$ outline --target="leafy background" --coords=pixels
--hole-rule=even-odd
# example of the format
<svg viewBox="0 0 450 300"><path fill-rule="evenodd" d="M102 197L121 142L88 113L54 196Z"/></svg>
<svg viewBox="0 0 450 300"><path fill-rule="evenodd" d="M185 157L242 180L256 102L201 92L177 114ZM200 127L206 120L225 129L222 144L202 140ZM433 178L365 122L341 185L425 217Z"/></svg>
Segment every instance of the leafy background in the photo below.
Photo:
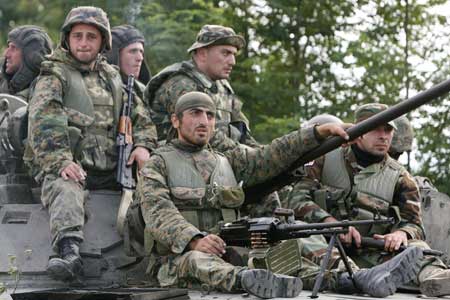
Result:
<svg viewBox="0 0 450 300"><path fill-rule="evenodd" d="M316 1L294 0L230 0L226 1L208 0L101 0L64 0L0 0L0 49L4 48L8 31L16 25L35 24L46 28L55 42L59 40L59 30L68 11L75 6L92 5L101 7L108 13L112 26L127 23L133 24L145 34L147 43L145 48L146 58L154 75L168 64L188 58L186 51L204 23L229 25L249 41L238 57L238 63L232 74L233 87L244 103L244 110L250 120L253 133L262 143L298 127L301 122L326 111L350 122L356 106L369 102L380 102L391 104L401 101L447 78L450 73L449 54L449 22L444 14L450 7L445 0L349 0L345 1L323 0ZM450 151L449 98L443 97L409 115L415 127L416 137L413 152L413 173L431 177L440 190L450 193L449 176Z"/></svg>

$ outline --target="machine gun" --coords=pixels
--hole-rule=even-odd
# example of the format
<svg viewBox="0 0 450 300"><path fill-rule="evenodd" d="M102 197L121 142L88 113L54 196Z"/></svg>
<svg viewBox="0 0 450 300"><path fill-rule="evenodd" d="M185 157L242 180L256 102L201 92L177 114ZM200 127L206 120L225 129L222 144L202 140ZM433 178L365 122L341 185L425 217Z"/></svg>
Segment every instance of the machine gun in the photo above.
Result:
<svg viewBox="0 0 450 300"><path fill-rule="evenodd" d="M439 97L444 95L450 91L450 80L447 80L434 86L427 90L422 92L383 111L357 124L346 130L351 140L352 140L372 130L397 118L402 115L407 113ZM285 186L299 179L295 174L295 170L307 163L339 147L347 141L340 137L336 136L327 139L318 147L306 153L300 157L284 172L268 181L245 188L246 199L246 203L253 203L257 202L264 196Z"/></svg>
<svg viewBox="0 0 450 300"><path fill-rule="evenodd" d="M353 272L348 261L347 255L337 234L344 234L348 232L350 226L355 226L381 224L395 224L394 218L383 218L375 215L373 220L349 221L345 221L325 223L304 223L294 221L294 214L292 210L282 209L277 209L276 214L285 216L288 221L284 222L275 217L251 218L242 218L231 223L221 224L219 231L219 235L225 242L229 246L233 246L248 247L252 249L262 249L274 246L281 241L308 237L312 235L325 235L330 238L326 254L321 264L319 273L316 279L311 297L316 298L322 283L325 271L328 265L334 245L338 249L341 257L352 280L354 285Z"/></svg>
<svg viewBox="0 0 450 300"><path fill-rule="evenodd" d="M128 96L127 101L123 103L120 116L116 143L118 148L118 162L116 178L118 183L124 188L131 189L135 187L135 183L133 177L132 166L128 166L127 163L133 148L132 130L131 113L131 109L133 101L134 76L129 74L126 89Z"/></svg>

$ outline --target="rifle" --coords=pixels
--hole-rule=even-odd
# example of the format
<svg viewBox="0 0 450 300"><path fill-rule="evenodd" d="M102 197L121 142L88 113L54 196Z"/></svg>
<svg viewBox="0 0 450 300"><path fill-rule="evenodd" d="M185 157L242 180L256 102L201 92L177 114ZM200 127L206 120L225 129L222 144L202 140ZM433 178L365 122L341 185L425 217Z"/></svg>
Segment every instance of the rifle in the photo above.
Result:
<svg viewBox="0 0 450 300"><path fill-rule="evenodd" d="M381 125L385 124L439 97L444 95L450 91L450 80L446 80L404 101L400 102L384 111L377 114L357 124L346 130L351 140L356 138L376 128ZM298 180L298 176L296 176L294 171L308 162L316 159L329 152L338 148L344 143L348 142L341 137L335 136L327 139L321 145L298 158L286 171L278 175L267 181L244 189L245 195L246 203L253 203L258 202L261 198L270 193L277 190L286 185Z"/></svg>
<svg viewBox="0 0 450 300"><path fill-rule="evenodd" d="M131 109L133 101L134 76L129 74L126 88L127 94L127 101L123 103L120 116L116 142L118 149L118 162L116 178L118 183L124 188L131 189L135 187L135 182L133 178L132 166L128 166L127 163L133 148L131 113Z"/></svg>
<svg viewBox="0 0 450 300"><path fill-rule="evenodd" d="M361 237L361 248L369 248L384 249L384 240L380 240L368 237ZM443 255L443 252L439 251L440 250L428 249L424 249L422 250L424 255L441 256ZM403 245L401 245L398 251L395 252L400 252L406 250L404 249L408 248ZM352 247L356 247L356 245L353 240Z"/></svg>
<svg viewBox="0 0 450 300"><path fill-rule="evenodd" d="M294 214L292 210L282 210L282 214L286 216L286 223L275 217L250 218L246 217L235 221L231 223L221 224L219 228L219 235L228 246L233 246L248 247L252 249L266 249L275 245L280 241L308 237L312 235L328 235L330 238L326 254L321 264L319 273L316 278L311 298L316 298L322 283L324 275L330 259L333 247L336 246L344 263L348 273L352 280L354 285L353 272L348 261L345 251L337 235L348 233L349 226L354 226L380 224L395 224L394 218L389 218L383 219L379 216L374 216L374 220L347 221L324 223L311 223L307 224L299 222L293 220Z"/></svg>

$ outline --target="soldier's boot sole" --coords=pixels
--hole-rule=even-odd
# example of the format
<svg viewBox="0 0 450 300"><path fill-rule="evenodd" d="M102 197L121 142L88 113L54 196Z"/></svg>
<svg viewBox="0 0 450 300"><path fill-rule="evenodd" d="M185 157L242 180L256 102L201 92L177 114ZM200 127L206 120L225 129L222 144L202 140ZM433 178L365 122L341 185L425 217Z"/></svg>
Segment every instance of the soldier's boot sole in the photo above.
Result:
<svg viewBox="0 0 450 300"><path fill-rule="evenodd" d="M53 279L61 281L72 281L78 277L81 273L82 266L81 261L73 262L72 263L66 260L59 258L52 258L49 262L46 271Z"/></svg>
<svg viewBox="0 0 450 300"><path fill-rule="evenodd" d="M440 277L432 278L428 279L427 279L420 283L420 289L421 293L429 297L436 297L441 296L450 295L450 278L444 278Z"/></svg>
<svg viewBox="0 0 450 300"><path fill-rule="evenodd" d="M422 250L416 247L412 247L405 250L387 262L373 268L382 267L376 272L374 272L372 278L367 278L370 282L369 286L362 290L374 297L384 298L395 293L398 287L414 279L417 275L420 269L420 261L423 257L423 253Z"/></svg>
<svg viewBox="0 0 450 300"><path fill-rule="evenodd" d="M267 270L259 269L242 270L241 279L241 285L244 290L255 296L266 299L278 297L286 298L290 298L298 296L302 289L303 285L300 278L279 274L275 274Z"/></svg>

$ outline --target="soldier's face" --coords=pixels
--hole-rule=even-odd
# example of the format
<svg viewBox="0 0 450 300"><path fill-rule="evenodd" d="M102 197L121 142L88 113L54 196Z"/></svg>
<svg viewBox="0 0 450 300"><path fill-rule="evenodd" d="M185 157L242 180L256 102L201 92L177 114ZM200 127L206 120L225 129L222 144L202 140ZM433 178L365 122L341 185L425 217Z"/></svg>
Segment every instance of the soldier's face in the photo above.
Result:
<svg viewBox="0 0 450 300"><path fill-rule="evenodd" d="M385 155L388 151L390 147L394 133L394 129L389 125L378 126L375 130L373 130L367 133L357 139L356 143L360 149L365 151L374 155Z"/></svg>
<svg viewBox="0 0 450 300"><path fill-rule="evenodd" d="M4 54L5 60L5 72L10 75L12 75L16 72L18 71L22 64L22 50L19 48L17 46L14 42L9 42Z"/></svg>
<svg viewBox="0 0 450 300"><path fill-rule="evenodd" d="M227 45L218 45L204 48L198 49L198 51L204 51L204 68L203 72L209 76L212 80L229 79L231 73L234 65L237 63L235 57L237 52L237 48L233 46Z"/></svg>
<svg viewBox="0 0 450 300"><path fill-rule="evenodd" d="M80 62L88 64L93 62L96 58L101 48L102 42L102 37L101 33L95 26L86 24L75 24L72 28L69 34L69 43L70 53Z"/></svg>
<svg viewBox="0 0 450 300"><path fill-rule="evenodd" d="M208 143L214 131L215 127L215 114L208 109L201 107L196 107L198 108L189 109L183 112L182 118L180 120L174 113L172 116L172 123L175 129L177 129L178 137L182 141L199 146L203 146Z"/></svg>
<svg viewBox="0 0 450 300"><path fill-rule="evenodd" d="M122 73L126 75L126 76L133 75L138 78L144 55L144 48L142 43L138 42L132 44L131 44L121 50L119 56L119 67Z"/></svg>

